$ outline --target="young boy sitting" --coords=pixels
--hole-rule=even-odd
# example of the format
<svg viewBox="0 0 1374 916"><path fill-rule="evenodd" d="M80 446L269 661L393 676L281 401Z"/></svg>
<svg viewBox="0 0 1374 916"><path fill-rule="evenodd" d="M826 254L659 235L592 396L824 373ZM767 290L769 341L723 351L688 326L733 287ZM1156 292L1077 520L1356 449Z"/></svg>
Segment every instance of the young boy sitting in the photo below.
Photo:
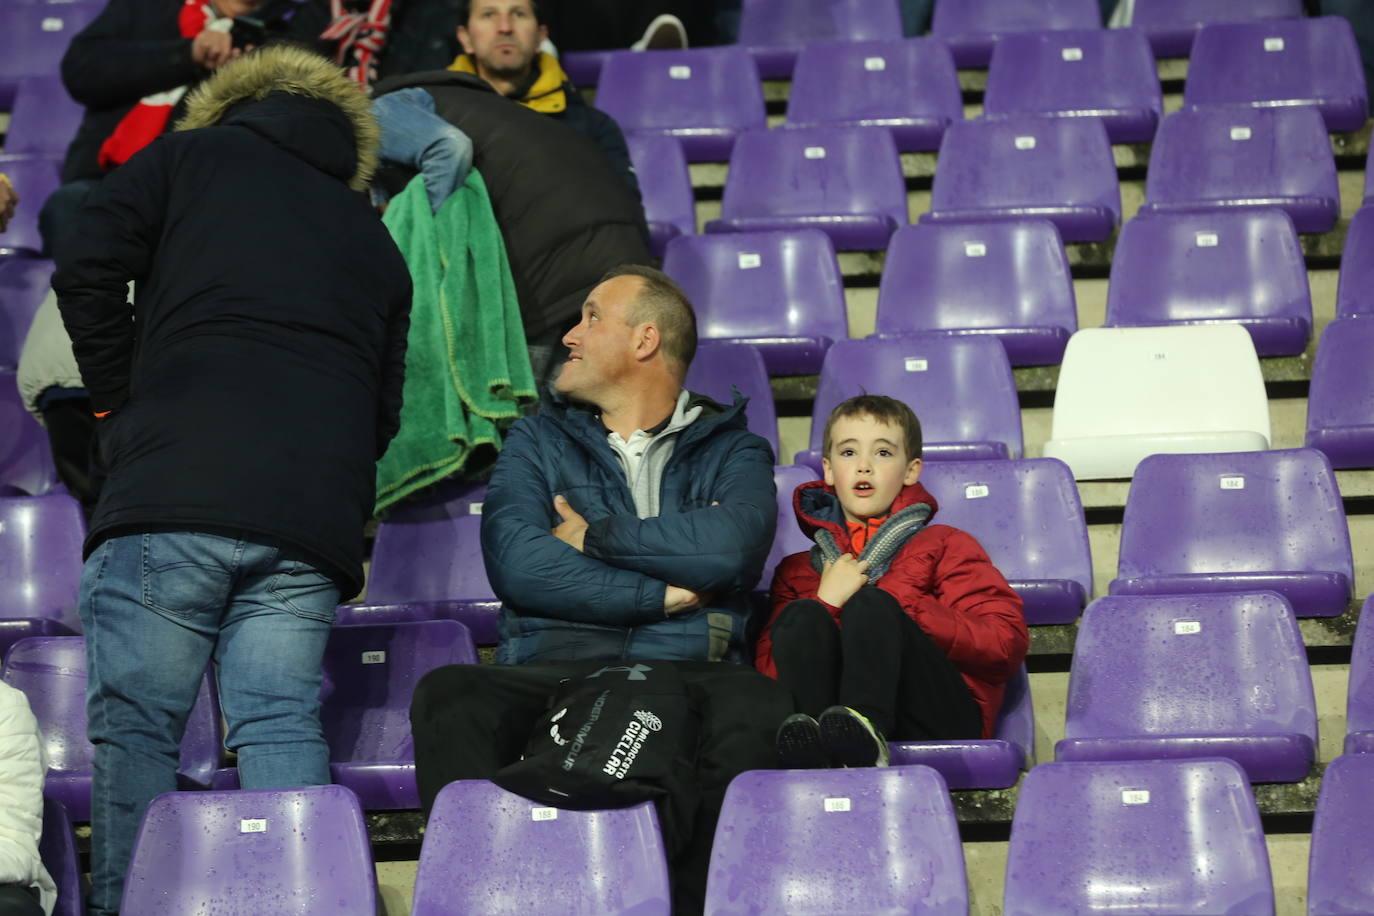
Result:
<svg viewBox="0 0 1374 916"><path fill-rule="evenodd" d="M998 715L1006 682L1020 668L1029 642L1021 602L972 535L949 526L928 524L938 508L935 499L919 483L922 444L920 424L908 405L886 396L864 395L840 403L829 416L823 439L824 480L801 484L793 494L798 524L817 542L811 551L788 556L778 566L771 588L772 613L757 646L756 666L792 690L801 711L785 720L776 736L783 765L798 767L887 765L887 737L897 740L988 738Z"/></svg>

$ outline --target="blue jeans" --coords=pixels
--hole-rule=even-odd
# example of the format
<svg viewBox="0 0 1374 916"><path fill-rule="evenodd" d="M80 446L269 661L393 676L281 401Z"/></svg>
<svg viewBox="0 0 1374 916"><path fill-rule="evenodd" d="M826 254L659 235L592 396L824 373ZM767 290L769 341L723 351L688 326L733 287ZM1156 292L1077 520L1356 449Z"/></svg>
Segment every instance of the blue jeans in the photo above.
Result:
<svg viewBox="0 0 1374 916"><path fill-rule="evenodd" d="M372 109L382 129L379 155L382 160L415 168L422 174L432 211L437 212L445 200L465 181L473 160L473 144L465 133L436 114L433 97L424 89L410 88L389 93L372 101Z"/></svg>
<svg viewBox="0 0 1374 916"><path fill-rule="evenodd" d="M82 571L79 611L85 633L88 664L88 734L95 747L92 799L91 914L117 914L136 831L148 803L157 795L175 790L180 741L204 671L212 660L217 664L222 711L227 721L226 746L236 751L243 788L285 788L329 783L328 749L318 720L322 657L339 596L338 585L310 565L279 547L240 537L192 531L124 535L106 540L91 554Z"/></svg>

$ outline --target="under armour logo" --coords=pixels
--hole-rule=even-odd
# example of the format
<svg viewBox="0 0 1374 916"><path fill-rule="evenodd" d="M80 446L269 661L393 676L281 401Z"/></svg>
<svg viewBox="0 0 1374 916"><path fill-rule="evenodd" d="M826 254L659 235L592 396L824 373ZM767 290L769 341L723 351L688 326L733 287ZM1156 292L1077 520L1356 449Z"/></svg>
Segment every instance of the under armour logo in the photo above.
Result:
<svg viewBox="0 0 1374 916"><path fill-rule="evenodd" d="M550 736L557 745L562 746L569 742L559 734L557 722L567 714L569 708L565 707L552 717L553 724L550 729Z"/></svg>
<svg viewBox="0 0 1374 916"><path fill-rule="evenodd" d="M636 664L632 666L612 666L604 667L596 672L588 676L588 679L595 678L607 672L628 672L626 680L647 680L644 673L653 670L650 666L640 664Z"/></svg>

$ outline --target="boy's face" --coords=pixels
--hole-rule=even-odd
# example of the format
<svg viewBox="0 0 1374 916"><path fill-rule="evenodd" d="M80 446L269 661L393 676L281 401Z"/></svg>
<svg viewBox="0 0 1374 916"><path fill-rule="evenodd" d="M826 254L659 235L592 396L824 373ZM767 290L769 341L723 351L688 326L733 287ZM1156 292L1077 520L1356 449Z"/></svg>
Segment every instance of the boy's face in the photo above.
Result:
<svg viewBox="0 0 1374 916"><path fill-rule="evenodd" d="M834 487L848 522L857 522L887 513L903 487L918 481L922 463L919 458L907 460L900 427L879 422L868 416L843 417L832 425L830 451L822 458L825 483Z"/></svg>

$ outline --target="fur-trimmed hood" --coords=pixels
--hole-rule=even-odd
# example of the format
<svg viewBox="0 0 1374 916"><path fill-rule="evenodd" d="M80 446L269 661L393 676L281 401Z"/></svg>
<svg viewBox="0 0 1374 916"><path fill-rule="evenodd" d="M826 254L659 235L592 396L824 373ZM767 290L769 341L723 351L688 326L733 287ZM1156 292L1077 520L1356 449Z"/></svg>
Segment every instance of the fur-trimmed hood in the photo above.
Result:
<svg viewBox="0 0 1374 916"><path fill-rule="evenodd" d="M262 101L276 92L323 102L338 110L348 124L352 168L339 175L353 190L365 190L377 166L380 131L365 93L333 63L305 49L288 45L275 45L254 51L225 65L195 88L186 101L184 116L176 126L177 131L248 121L245 103ZM309 158L323 138L294 115L268 123L259 118L249 125L282 145ZM316 162L327 171L336 172L323 162Z"/></svg>

